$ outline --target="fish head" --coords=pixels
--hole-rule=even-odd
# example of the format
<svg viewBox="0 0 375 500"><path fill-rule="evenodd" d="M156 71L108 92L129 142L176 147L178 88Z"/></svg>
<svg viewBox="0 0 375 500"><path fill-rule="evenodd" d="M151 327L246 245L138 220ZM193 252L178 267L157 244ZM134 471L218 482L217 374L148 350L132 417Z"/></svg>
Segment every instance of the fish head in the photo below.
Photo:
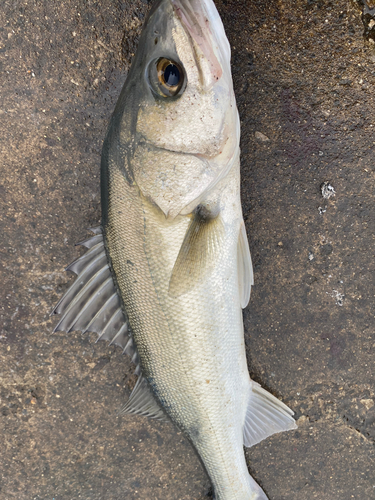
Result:
<svg viewBox="0 0 375 500"><path fill-rule="evenodd" d="M139 155L132 166L138 184L143 185L140 177L157 176L156 163L169 164L169 160L162 159L163 151L175 156L181 154L181 161L186 167L183 172L179 172L180 180L186 191L185 196L178 196L179 202L169 199L167 206L160 206L164 212L174 216L186 207L186 211L199 202L198 198L212 185L233 160L239 147L239 122L234 93L230 65L231 52L221 19L212 0L160 0L155 3L148 16L140 39L139 46L120 99L117 112L121 114L124 140L132 144L132 151ZM196 178L194 186L184 184L183 176ZM163 172L164 177L170 178L173 172ZM155 199L155 193L150 196Z"/></svg>

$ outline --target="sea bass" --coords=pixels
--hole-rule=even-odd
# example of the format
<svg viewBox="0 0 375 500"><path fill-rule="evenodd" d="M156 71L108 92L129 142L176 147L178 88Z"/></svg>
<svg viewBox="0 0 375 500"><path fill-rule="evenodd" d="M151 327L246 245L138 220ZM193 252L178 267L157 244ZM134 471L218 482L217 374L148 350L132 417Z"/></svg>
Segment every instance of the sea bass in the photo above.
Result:
<svg viewBox="0 0 375 500"><path fill-rule="evenodd" d="M212 0L158 0L154 5L145 23L137 52L112 117L103 147L101 172L102 226L94 230L95 236L82 244L90 250L69 266L79 276L53 311L63 315L55 330L76 330L97 332L100 338L121 346L137 365L138 382L122 411L171 421L184 432L197 452L211 480L216 500L266 500L267 496L248 473L243 446L252 446L271 434L296 428L292 411L250 378L246 362L242 310L248 304L253 277L250 253L240 202L240 128L230 69L230 48L220 17Z"/></svg>

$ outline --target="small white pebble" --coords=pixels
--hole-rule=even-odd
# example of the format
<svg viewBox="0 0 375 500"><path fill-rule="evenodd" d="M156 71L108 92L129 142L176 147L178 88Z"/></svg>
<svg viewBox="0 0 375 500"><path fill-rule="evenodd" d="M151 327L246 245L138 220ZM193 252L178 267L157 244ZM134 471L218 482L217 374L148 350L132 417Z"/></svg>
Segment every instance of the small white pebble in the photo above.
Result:
<svg viewBox="0 0 375 500"><path fill-rule="evenodd" d="M328 199L334 196L335 196L336 193L334 187L327 181L325 181L321 186L321 191L323 198Z"/></svg>

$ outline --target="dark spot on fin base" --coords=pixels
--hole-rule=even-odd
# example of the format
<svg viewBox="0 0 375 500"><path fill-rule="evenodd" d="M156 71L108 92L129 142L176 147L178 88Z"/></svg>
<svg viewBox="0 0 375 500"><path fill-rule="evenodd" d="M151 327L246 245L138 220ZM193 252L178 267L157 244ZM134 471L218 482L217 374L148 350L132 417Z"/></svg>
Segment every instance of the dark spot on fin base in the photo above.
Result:
<svg viewBox="0 0 375 500"><path fill-rule="evenodd" d="M169 286L169 293L176 297L185 293L192 289L198 282L202 281L205 277L213 268L217 259L220 254L220 249L224 239L224 228L223 223L219 214L215 215L203 206L199 206L196 211L193 219L188 229L172 271Z"/></svg>

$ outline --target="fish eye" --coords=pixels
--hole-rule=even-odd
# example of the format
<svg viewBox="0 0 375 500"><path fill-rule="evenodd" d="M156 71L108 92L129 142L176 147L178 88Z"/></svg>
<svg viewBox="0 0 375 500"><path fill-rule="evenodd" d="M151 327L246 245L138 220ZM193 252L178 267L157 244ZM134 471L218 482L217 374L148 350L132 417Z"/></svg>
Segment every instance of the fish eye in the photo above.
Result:
<svg viewBox="0 0 375 500"><path fill-rule="evenodd" d="M186 78L185 73L182 66L178 63L168 58L162 57L150 63L149 70L149 81L152 88L159 95L163 97L173 97L181 94L185 88Z"/></svg>

